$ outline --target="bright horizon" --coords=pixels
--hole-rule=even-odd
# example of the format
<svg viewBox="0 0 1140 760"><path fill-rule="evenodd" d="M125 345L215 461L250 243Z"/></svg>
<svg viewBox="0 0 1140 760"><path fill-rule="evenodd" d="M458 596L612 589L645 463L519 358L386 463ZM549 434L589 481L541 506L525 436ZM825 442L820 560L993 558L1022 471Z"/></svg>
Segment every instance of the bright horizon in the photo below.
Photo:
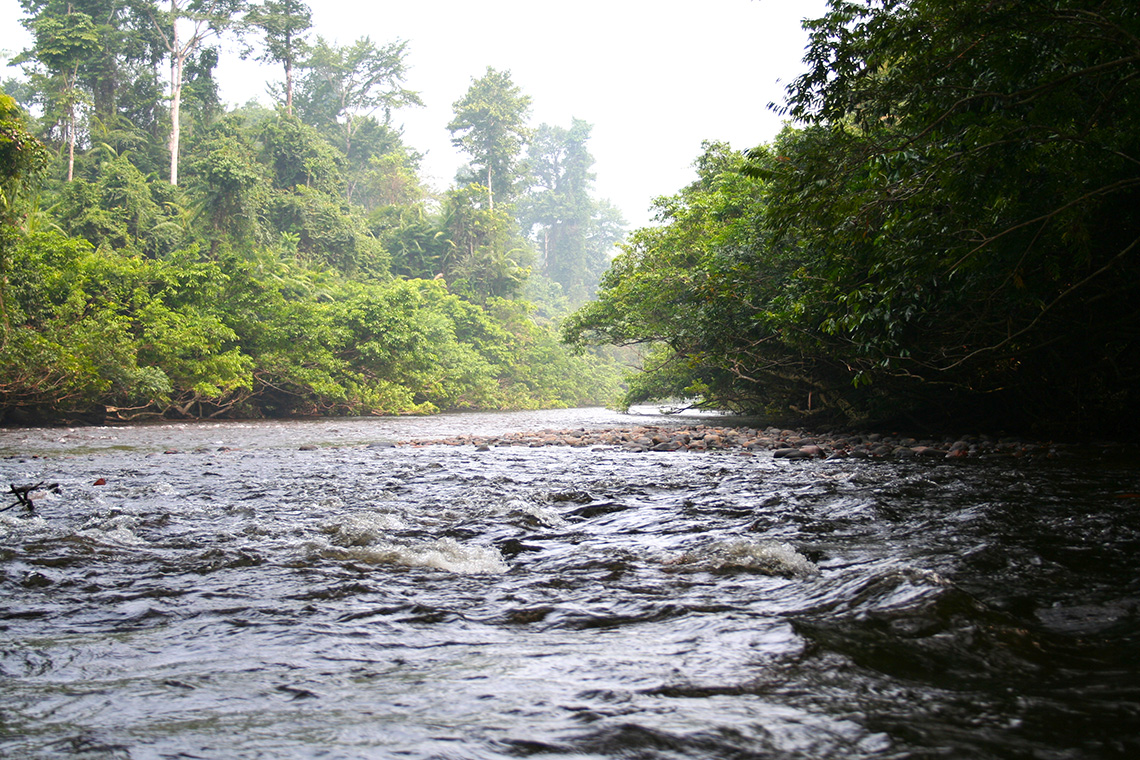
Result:
<svg viewBox="0 0 1140 760"><path fill-rule="evenodd" d="M452 105L488 67L510 71L514 82L532 99L532 126L545 122L565 127L576 117L593 125L589 147L595 159L595 195L618 205L632 229L649 223L652 198L674 193L693 179L692 162L699 156L702 140L725 141L742 150L772 140L781 128L784 120L767 106L783 100L784 88L804 70L802 59L807 36L800 26L801 18L821 16L826 0L704 0L701 4L671 0L580 0L571 7L523 0L488 0L482 3L430 0L379 9L341 0L312 3L314 34L343 45L366 35L381 45L399 39L408 41L408 88L420 92L426 107L400 110L392 116L410 147L425 154L422 166L426 181L437 190L447 189L465 158L452 148L446 126L453 116ZM241 60L225 54L215 73L223 100L232 107L254 99L269 105L266 84L284 79L280 68ZM13 55L28 45L28 35L18 23L24 16L17 0L0 0L11 22L0 31L0 50Z"/></svg>

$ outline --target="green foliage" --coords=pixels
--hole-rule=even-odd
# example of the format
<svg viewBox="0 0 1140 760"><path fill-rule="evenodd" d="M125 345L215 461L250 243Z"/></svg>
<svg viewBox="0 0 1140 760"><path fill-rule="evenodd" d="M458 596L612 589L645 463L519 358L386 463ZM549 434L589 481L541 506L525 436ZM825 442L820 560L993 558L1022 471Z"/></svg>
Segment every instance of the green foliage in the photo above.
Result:
<svg viewBox="0 0 1140 760"><path fill-rule="evenodd" d="M0 349L7 349L11 336L11 297L9 293L12 251L22 234L24 216L30 208L35 187L48 163L48 151L27 130L23 115L11 97L0 90L0 321L3 334L0 338Z"/></svg>
<svg viewBox="0 0 1140 760"><path fill-rule="evenodd" d="M279 62L283 65L285 74L285 106L287 114L293 115L293 70L309 51L306 37L312 25L310 8L300 0L265 0L261 4L250 6L243 20L246 25L260 31L265 41L265 50L258 56L258 60Z"/></svg>
<svg viewBox="0 0 1140 760"><path fill-rule="evenodd" d="M93 141L99 139L97 134L113 124L116 131L124 120L135 129L148 131L157 125L159 87L156 69L162 44L146 13L151 3L133 0L20 0L28 16L22 23L33 31L37 45L23 54L37 81L39 74L51 69L58 76L68 71L70 81L63 90L39 80L36 86L38 102L53 101L53 94L70 89L72 102L84 105L89 117L86 125L78 124L78 132L86 131ZM65 43L45 58L40 44L53 38ZM57 109L48 122L55 124L62 112ZM115 149L121 153L128 146L116 145Z"/></svg>
<svg viewBox="0 0 1140 760"><path fill-rule="evenodd" d="M203 263L191 249L161 261L123 257L108 248L95 249L85 241L50 232L29 236L15 249L9 293L12 327L8 350L0 360L0 411L7 419L26 421L47 416L73 417L109 413L119 417L313 414L422 413L446 410L531 407L602 401L614 391L615 376L591 368L597 363L570 356L550 330L537 327L517 304L495 301L485 309L449 293L441 281L356 282L299 266L267 251L252 260L228 256Z"/></svg>
<svg viewBox="0 0 1140 760"><path fill-rule="evenodd" d="M884 420L948 425L973 415L980 424L1054 430L1082 422L1134 435L1140 372L1140 261L1140 140L1134 126L1140 118L1138 19L1134 4L1116 0L1039 3L876 0L860 4L835 0L827 16L809 23L808 71L790 87L786 111L805 125L786 131L772 146L749 151L747 163L723 150L710 150L698 162L699 180L678 195L658 201L660 227L637 231L602 283L601 297L568 320L565 336L579 343L649 344L651 376L635 380L627 400L666 394L698 396L708 405L855 421Z"/></svg>
<svg viewBox="0 0 1140 760"><path fill-rule="evenodd" d="M289 190L302 186L330 194L338 192L342 186L343 180L340 166L343 161L342 154L322 139L315 129L292 117L280 115L276 118L266 121L260 130L259 137L263 147L263 161L267 163L272 173L275 188Z"/></svg>
<svg viewBox="0 0 1140 760"><path fill-rule="evenodd" d="M528 243L521 237L516 220L501 207L497 209L483 200L489 198L487 188L473 184L449 192L445 201L444 216L449 249L444 259L443 274L454 289L474 300L482 301L490 297L503 297L516 293L529 275L528 265L531 253Z"/></svg>
<svg viewBox="0 0 1140 760"><path fill-rule="evenodd" d="M0 421L13 422L116 418L428 413L443 410L521 408L607 402L621 382L614 359L599 354L573 355L546 319L516 297L529 272L532 252L507 204L492 209L488 192L478 184L454 190L438 203L419 177L419 158L389 121L391 109L417 101L402 85L404 45L377 46L365 40L344 49L325 44L303 60L298 113L312 122L251 104L225 115L217 102L212 74L217 52L203 43L234 19L224 6L175 1L161 14L149 2L102 7L103 0L73 0L73 10L94 19L101 46L72 69L73 86L82 97L73 179L64 183L57 163L37 196L50 155L29 133L13 101L0 97L0 187L3 191L0 266L4 332L0 364ZM165 54L173 59L178 95L165 103L153 72ZM43 29L68 21L64 5L27 0ZM163 181L164 164L184 151L180 184ZM273 45L286 41L267 18L255 18ZM45 102L47 77L29 83L35 102ZM190 39L171 35L173 16L184 18ZM164 143L174 126L186 126L187 140ZM280 62L289 51L274 47L265 55Z"/></svg>
<svg viewBox="0 0 1140 760"><path fill-rule="evenodd" d="M59 15L43 14L27 21L26 26L36 39L34 49L21 56L22 61L34 60L42 66L33 67L32 77L37 82L47 119L57 130L49 129L48 133L59 131L62 142L68 145L67 179L72 179L80 109L85 103L85 93L78 87L79 69L83 60L99 50L101 43L99 31L90 16L85 13L72 11L69 5L66 13Z"/></svg>
<svg viewBox="0 0 1140 760"><path fill-rule="evenodd" d="M211 251L216 252L218 242L223 239L237 245L254 243L262 236L262 218L268 197L268 178L263 166L256 162L254 145L247 138L236 118L217 123L205 132L190 164L187 190L196 214L202 219L212 238Z"/></svg>
<svg viewBox="0 0 1140 760"><path fill-rule="evenodd" d="M412 279L433 279L438 276L442 277L451 249L446 230L441 228L440 220L429 213L423 204L411 205L392 205L379 207L370 215L369 223L373 233L392 257L391 270L393 274Z"/></svg>
<svg viewBox="0 0 1140 760"><path fill-rule="evenodd" d="M510 203L514 198L521 180L521 165L522 152L530 135L526 122L531 101L512 81L509 72L501 72L489 67L483 77L473 81L465 96L454 104L455 117L448 125L453 144L471 157L470 176L463 178L466 182L481 184L486 191L488 205L493 208L496 195L501 203Z"/></svg>
<svg viewBox="0 0 1140 760"><path fill-rule="evenodd" d="M658 226L636 230L601 280L599 297L567 318L562 335L579 347L597 343L648 347L643 363L648 374L633 379L623 403L628 404L653 398L688 397L721 408L752 410L803 404L819 390L818 363L801 352L800 306L795 300L799 251L774 249L762 227L765 215L767 183L744 174L745 157L723 144L706 144L706 152L697 162L698 179L678 195L656 200Z"/></svg>
<svg viewBox="0 0 1140 760"><path fill-rule="evenodd" d="M59 225L70 234L81 237L97 246L107 245L125 252L141 253L152 257L166 255L186 243L189 233L183 222L177 194L148 180L126 155L105 158L85 177L79 177L61 189L54 211Z"/></svg>
<svg viewBox="0 0 1140 760"><path fill-rule="evenodd" d="M370 117L360 120L351 149L345 156L347 167L346 198L369 212L381 205L406 202L413 203L422 199L424 194L417 176L421 156L403 144L399 131Z"/></svg>
<svg viewBox="0 0 1140 760"><path fill-rule="evenodd" d="M10 96L0 91L0 217L5 233L16 224L23 205L30 194L31 187L47 165L48 155L43 146L28 132L22 113Z"/></svg>
<svg viewBox="0 0 1140 760"><path fill-rule="evenodd" d="M403 107L422 104L418 94L405 88L407 42L398 41L379 47L366 36L347 46L337 46L318 36L305 62L305 70L295 102L301 120L331 134L339 135L341 150L347 155L351 154L354 140L363 125L368 124L373 114L381 113L385 127L390 123L392 112Z"/></svg>
<svg viewBox="0 0 1140 760"><path fill-rule="evenodd" d="M141 411L190 413L192 405L208 404L211 411L227 407L250 383L248 363L232 345L234 336L210 309L210 292L220 273L206 265L173 267L159 262L127 258L55 232L30 235L16 248L12 265L13 347L0 364L1 410L18 418L31 414L83 414L100 405Z"/></svg>
<svg viewBox="0 0 1140 760"><path fill-rule="evenodd" d="M361 214L339 197L303 186L298 186L291 192L278 193L271 200L268 214L275 229L296 237L298 254L313 264L332 267L347 275L386 277L389 271L388 255L381 244L371 234Z"/></svg>
<svg viewBox="0 0 1140 760"><path fill-rule="evenodd" d="M992 398L987 413L996 408L1014 417L1114 421L1140 366L1129 359L1140 336L1137 247L1140 243L1140 140L1133 126L1140 115L1138 21L1135 5L1121 0L1070 2L1052 3L869 3L866 7L841 5L810 27L809 71L790 88L789 112L813 125L808 154L801 149L773 176L781 203L773 207L775 227L830 251L821 328L859 348L851 360L858 379L907 390L918 379L951 397ZM823 212L821 203L841 196L843 209Z"/></svg>

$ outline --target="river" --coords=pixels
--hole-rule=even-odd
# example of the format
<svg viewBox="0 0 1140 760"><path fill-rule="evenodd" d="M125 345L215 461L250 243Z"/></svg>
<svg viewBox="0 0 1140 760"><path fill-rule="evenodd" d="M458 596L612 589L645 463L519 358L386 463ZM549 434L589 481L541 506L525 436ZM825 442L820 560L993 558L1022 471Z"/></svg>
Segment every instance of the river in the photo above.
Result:
<svg viewBox="0 0 1140 760"><path fill-rule="evenodd" d="M630 758L845 758L1140 758L1140 469L1134 457L928 461L780 460L765 452L644 452L558 447L391 446L398 441L527 429L693 423L688 419L590 409L494 415L0 430L0 484L59 483L34 494L34 512L18 506L0 514L0 756L15 758Z"/></svg>

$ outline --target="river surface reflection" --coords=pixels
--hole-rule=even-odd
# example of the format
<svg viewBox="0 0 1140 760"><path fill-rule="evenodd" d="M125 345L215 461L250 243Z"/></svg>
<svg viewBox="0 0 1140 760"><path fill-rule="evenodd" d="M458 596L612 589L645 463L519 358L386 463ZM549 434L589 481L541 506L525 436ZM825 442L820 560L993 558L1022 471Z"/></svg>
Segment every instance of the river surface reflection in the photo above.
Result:
<svg viewBox="0 0 1140 760"><path fill-rule="evenodd" d="M0 514L0 757L123 758L1133 758L1140 755L1140 471L1130 461L780 461L767 452L629 452L610 449L390 446L395 441L540 429L691 423L695 420L591 410L423 418L166 424L119 428L0 430L0 484L59 483L60 490L35 495L34 514L18 507Z"/></svg>

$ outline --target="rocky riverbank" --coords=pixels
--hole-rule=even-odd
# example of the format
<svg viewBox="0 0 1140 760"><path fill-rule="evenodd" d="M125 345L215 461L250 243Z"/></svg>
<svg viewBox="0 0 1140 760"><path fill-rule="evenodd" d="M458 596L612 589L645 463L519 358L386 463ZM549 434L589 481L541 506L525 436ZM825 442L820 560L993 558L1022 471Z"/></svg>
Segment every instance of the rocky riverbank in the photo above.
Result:
<svg viewBox="0 0 1140 760"><path fill-rule="evenodd" d="M467 435L401 442L406 446L438 445L473 446L480 450L506 446L532 447L555 446L587 447L633 452L662 451L705 451L770 452L773 457L786 459L855 458L871 459L1021 457L1054 457L1060 448L1057 444L984 436L945 437L937 439L920 439L874 433L813 435L803 430L697 425L686 427L660 426L638 426L600 430L574 429L521 432L490 436Z"/></svg>

